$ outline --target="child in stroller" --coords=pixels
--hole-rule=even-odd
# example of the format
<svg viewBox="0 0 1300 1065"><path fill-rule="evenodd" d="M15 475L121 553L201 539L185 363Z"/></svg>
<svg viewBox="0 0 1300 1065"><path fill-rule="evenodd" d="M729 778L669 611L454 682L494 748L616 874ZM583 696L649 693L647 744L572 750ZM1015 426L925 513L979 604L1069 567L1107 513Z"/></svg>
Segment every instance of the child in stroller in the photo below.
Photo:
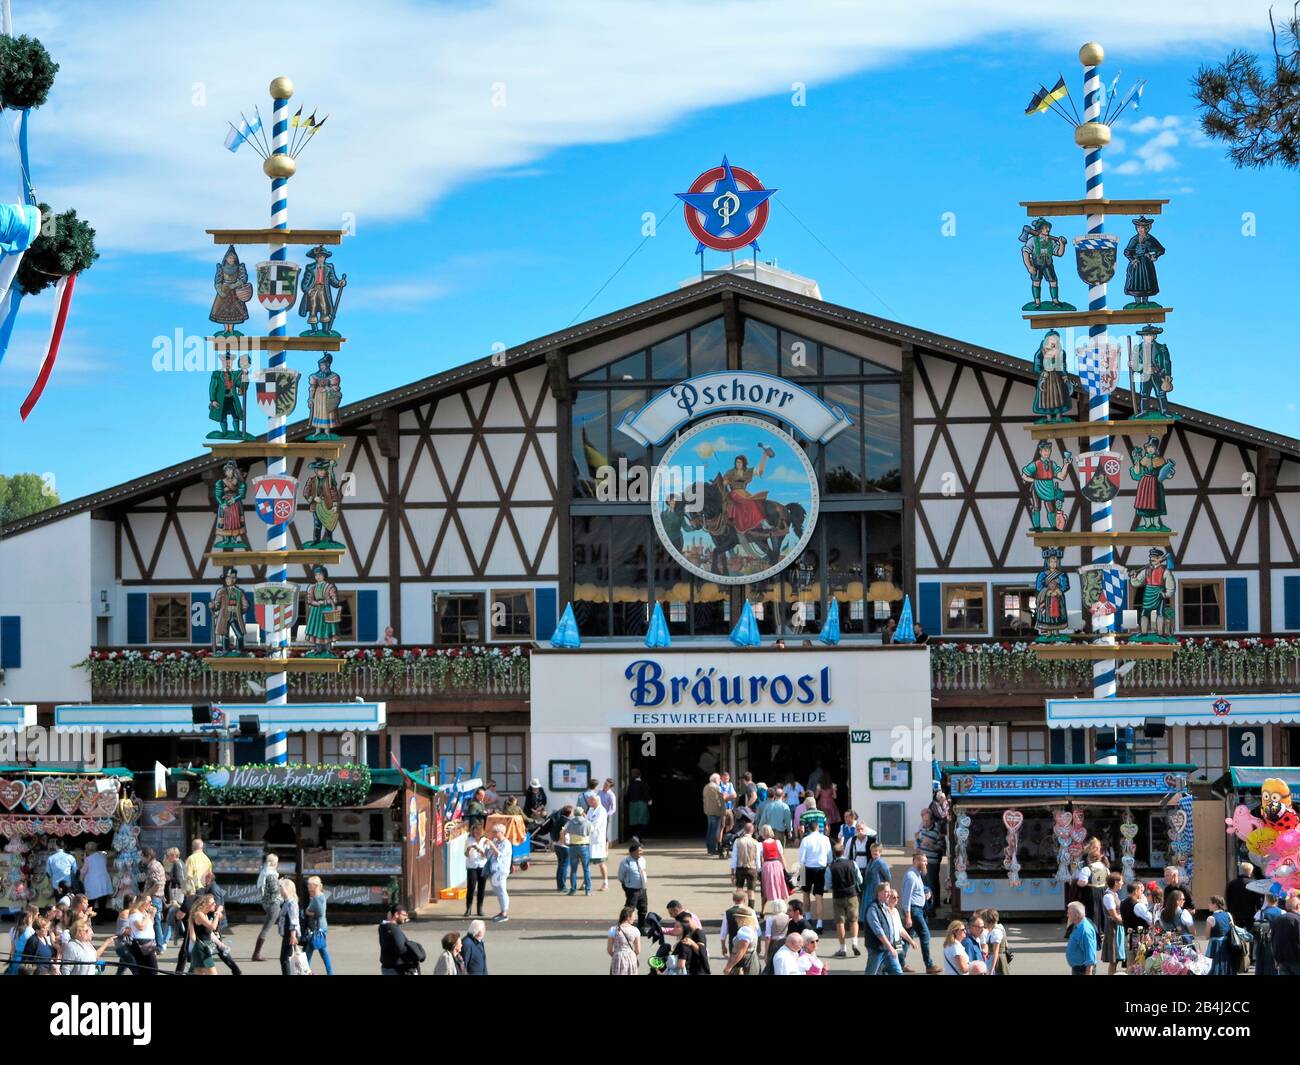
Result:
<svg viewBox="0 0 1300 1065"><path fill-rule="evenodd" d="M727 812L724 819L721 852L723 857L730 857L735 840L742 834L745 824L754 824L755 816L752 810L746 807L740 807Z"/></svg>

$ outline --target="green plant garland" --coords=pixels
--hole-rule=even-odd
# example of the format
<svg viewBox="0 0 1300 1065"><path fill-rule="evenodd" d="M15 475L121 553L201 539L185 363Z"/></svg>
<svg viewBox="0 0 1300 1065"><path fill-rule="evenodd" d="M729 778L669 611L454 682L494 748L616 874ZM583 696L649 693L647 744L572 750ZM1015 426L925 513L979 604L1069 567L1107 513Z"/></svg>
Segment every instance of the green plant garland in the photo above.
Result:
<svg viewBox="0 0 1300 1065"><path fill-rule="evenodd" d="M88 269L99 256L95 246L95 230L71 209L54 216L48 204L40 203L42 223L40 232L19 263L16 280L24 295L35 295L64 277Z"/></svg>
<svg viewBox="0 0 1300 1065"><path fill-rule="evenodd" d="M46 102L59 67L39 40L23 35L16 37L0 37L0 107L18 110L40 107Z"/></svg>
<svg viewBox="0 0 1300 1065"><path fill-rule="evenodd" d="M206 765L199 771L202 775L197 800L202 805L239 806L271 806L319 808L356 806L365 801L371 788L371 774L368 766L351 763L342 765L293 763L287 766L257 763L239 766L225 765ZM215 788L208 785L206 773L222 770L233 774L239 770L262 770L281 768L335 773L335 782L322 786L272 785L264 787L229 786Z"/></svg>

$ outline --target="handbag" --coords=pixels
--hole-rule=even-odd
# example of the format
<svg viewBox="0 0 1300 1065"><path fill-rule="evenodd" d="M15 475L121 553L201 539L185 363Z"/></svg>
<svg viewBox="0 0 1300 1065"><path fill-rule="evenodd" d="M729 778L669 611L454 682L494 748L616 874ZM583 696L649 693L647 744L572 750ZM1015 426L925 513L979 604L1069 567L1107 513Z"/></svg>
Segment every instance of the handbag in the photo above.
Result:
<svg viewBox="0 0 1300 1065"><path fill-rule="evenodd" d="M305 953L303 949L300 945L295 945L292 950L289 960L289 975L312 975L311 969Z"/></svg>

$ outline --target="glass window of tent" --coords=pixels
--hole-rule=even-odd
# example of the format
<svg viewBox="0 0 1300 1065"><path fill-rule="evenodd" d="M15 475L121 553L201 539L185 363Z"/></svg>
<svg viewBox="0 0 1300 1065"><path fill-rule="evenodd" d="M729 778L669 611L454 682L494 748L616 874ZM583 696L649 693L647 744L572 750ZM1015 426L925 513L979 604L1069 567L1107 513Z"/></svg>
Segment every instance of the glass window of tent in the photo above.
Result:
<svg viewBox="0 0 1300 1065"><path fill-rule="evenodd" d="M982 634L985 630L985 586L977 584L943 584L942 589L943 605L943 633Z"/></svg>
<svg viewBox="0 0 1300 1065"><path fill-rule="evenodd" d="M1203 782L1216 780L1226 771L1226 745L1227 729L1223 727L1187 727L1187 760L1199 767L1192 775L1193 780Z"/></svg>
<svg viewBox="0 0 1300 1065"><path fill-rule="evenodd" d="M1000 585L995 587L994 596L997 611L996 620L997 628L996 635L1003 639L1016 640L1032 639L1035 635L1034 615L1036 596L1035 588L1028 586L1010 586Z"/></svg>
<svg viewBox="0 0 1300 1065"><path fill-rule="evenodd" d="M1041 765L1047 763L1047 738L1044 728L1034 727L1029 728L1013 727L1008 730L1009 759L1012 764L1021 765Z"/></svg>
<svg viewBox="0 0 1300 1065"><path fill-rule="evenodd" d="M490 597L490 620L493 638L498 641L529 640L533 639L533 591L529 589L492 590Z"/></svg>
<svg viewBox="0 0 1300 1065"><path fill-rule="evenodd" d="M452 646L476 644L483 642L484 628L484 595L480 592L439 592L434 594L434 644Z"/></svg>
<svg viewBox="0 0 1300 1065"><path fill-rule="evenodd" d="M1223 629L1224 582L1220 580L1179 580L1178 591L1180 606L1180 628L1186 630L1207 629L1205 630Z"/></svg>
<svg viewBox="0 0 1300 1065"><path fill-rule="evenodd" d="M321 733L319 737L319 762L326 764L342 764L346 761L341 754L341 744L339 734Z"/></svg>
<svg viewBox="0 0 1300 1065"><path fill-rule="evenodd" d="M489 777L496 782L498 794L502 796L510 794L520 799L525 786L524 771L524 760L525 738L523 733L494 733L489 734Z"/></svg>
<svg viewBox="0 0 1300 1065"><path fill-rule="evenodd" d="M441 771L446 771L448 781L454 778L457 769L461 769L463 777L467 779L473 768L472 747L472 736L468 733L455 733L437 732L434 737L435 761Z"/></svg>
<svg viewBox="0 0 1300 1065"><path fill-rule="evenodd" d="M191 639L189 601L187 595L150 594L148 599L149 609L149 643L189 643Z"/></svg>
<svg viewBox="0 0 1300 1065"><path fill-rule="evenodd" d="M289 763L301 764L306 762L306 751L305 736L301 734L288 734L286 745L286 756Z"/></svg>
<svg viewBox="0 0 1300 1065"><path fill-rule="evenodd" d="M341 641L351 641L355 639L354 621L356 613L356 603L357 595L356 591L346 591L342 589L336 589L340 616L337 639ZM307 616L307 604L306 591L298 593L298 625L305 625Z"/></svg>
<svg viewBox="0 0 1300 1065"><path fill-rule="evenodd" d="M1140 764L1166 764L1170 763L1169 742L1169 731L1159 738L1143 739L1141 729L1136 729L1133 745L1133 762Z"/></svg>

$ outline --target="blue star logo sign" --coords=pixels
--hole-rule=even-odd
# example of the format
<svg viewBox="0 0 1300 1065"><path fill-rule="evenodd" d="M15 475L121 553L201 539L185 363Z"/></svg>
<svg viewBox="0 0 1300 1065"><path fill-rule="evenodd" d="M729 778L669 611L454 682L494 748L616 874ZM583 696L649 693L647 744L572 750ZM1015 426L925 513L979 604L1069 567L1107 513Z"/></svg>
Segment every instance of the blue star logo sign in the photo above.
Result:
<svg viewBox="0 0 1300 1065"><path fill-rule="evenodd" d="M675 194L686 204L686 223L698 242L697 253L705 247L720 251L734 251L747 245L757 246L756 241L766 224L770 210L769 199L777 190L764 188L756 176L740 167L733 167L724 155L721 165L699 175L687 192Z"/></svg>

